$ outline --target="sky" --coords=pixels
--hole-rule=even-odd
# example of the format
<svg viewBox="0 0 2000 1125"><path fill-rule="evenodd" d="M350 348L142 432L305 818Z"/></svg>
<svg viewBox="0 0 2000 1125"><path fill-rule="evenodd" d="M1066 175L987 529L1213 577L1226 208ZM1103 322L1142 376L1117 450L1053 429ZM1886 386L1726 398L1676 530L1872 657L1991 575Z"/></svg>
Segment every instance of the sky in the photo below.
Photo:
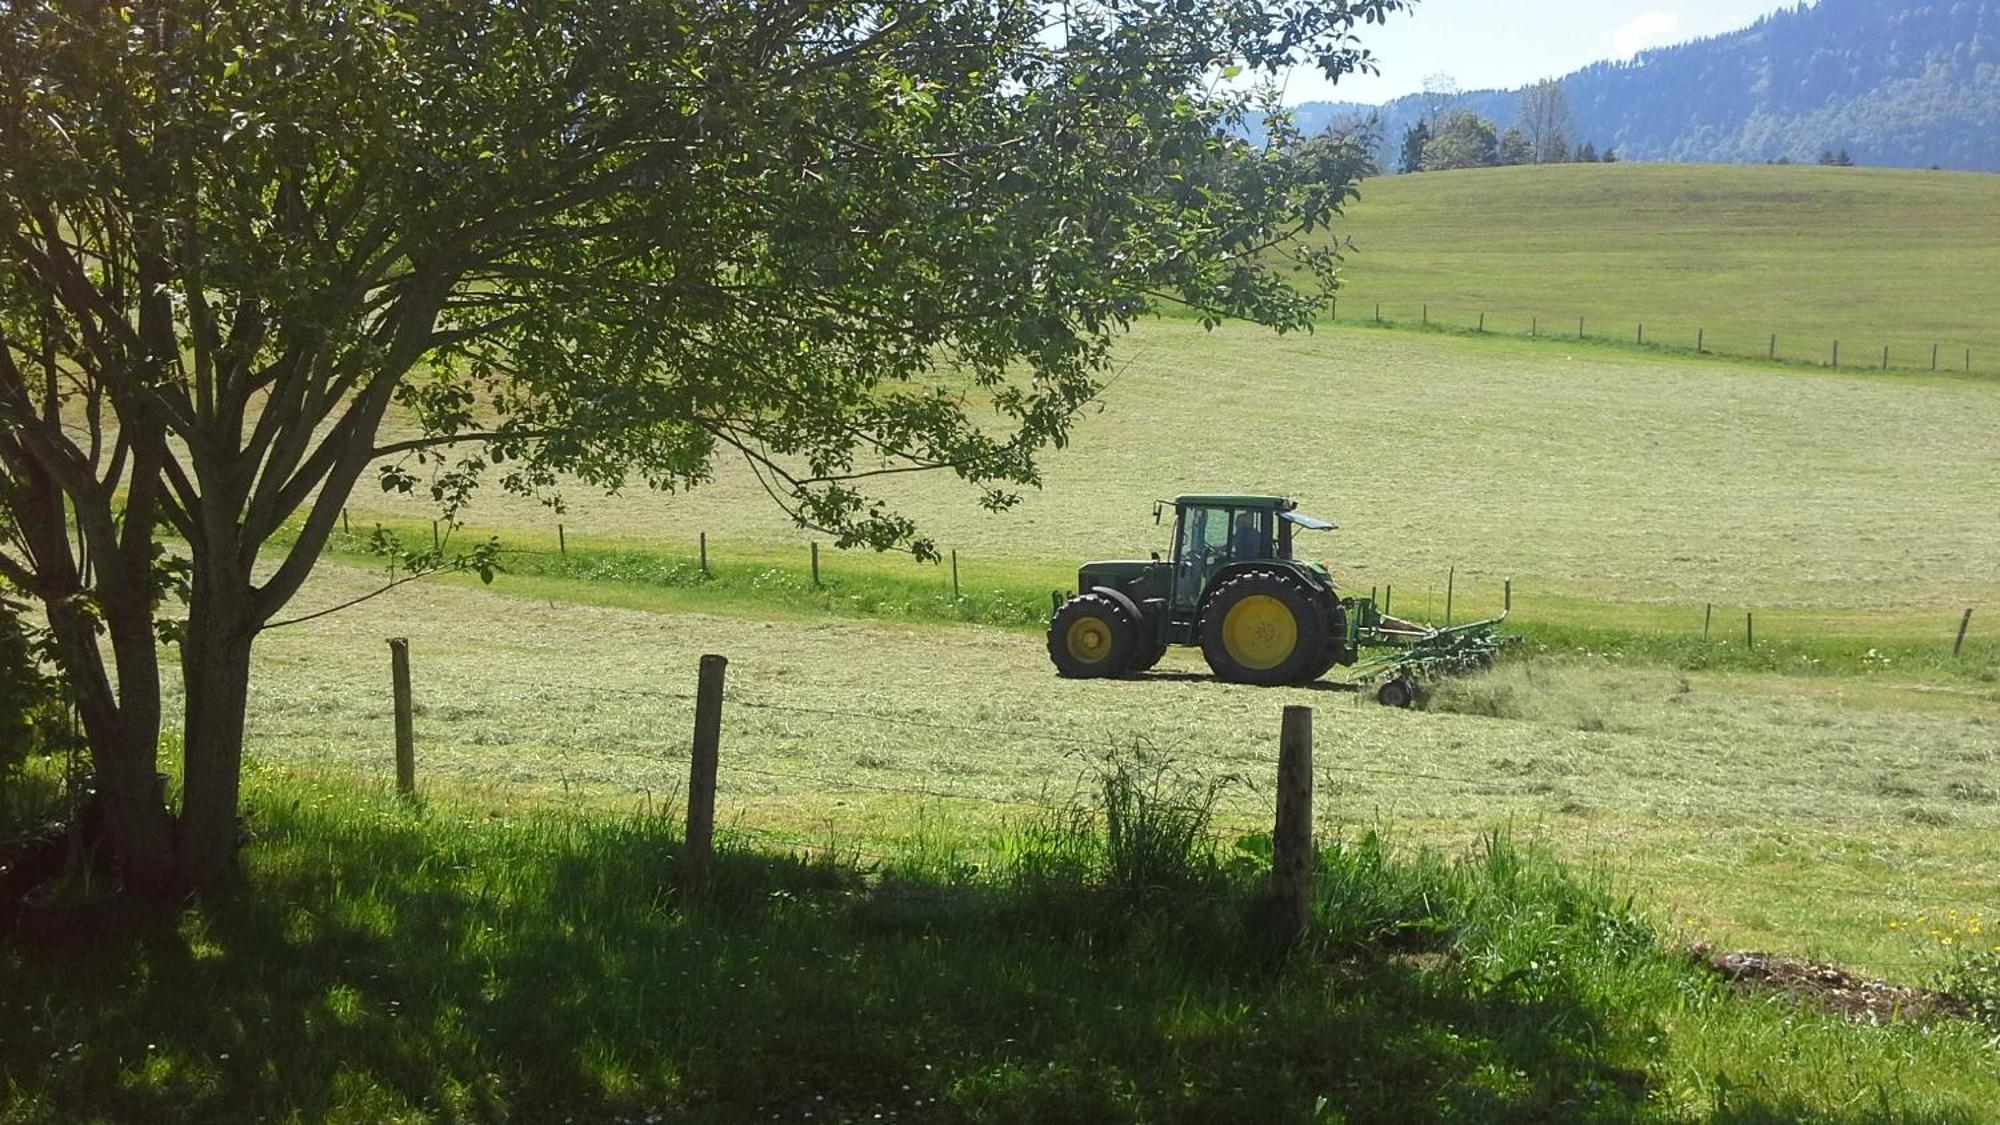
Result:
<svg viewBox="0 0 2000 1125"><path fill-rule="evenodd" d="M1361 28L1362 43L1375 54L1382 74L1351 76L1335 86L1310 68L1294 72L1286 82L1284 99L1289 105L1318 99L1378 103L1421 90L1427 76L1448 73L1462 89L1515 88L1546 77L1557 77L1601 59L1628 59L1637 51L1738 29L1771 11L1792 6L1797 0L1419 0L1413 10L1391 16L1387 25Z"/></svg>

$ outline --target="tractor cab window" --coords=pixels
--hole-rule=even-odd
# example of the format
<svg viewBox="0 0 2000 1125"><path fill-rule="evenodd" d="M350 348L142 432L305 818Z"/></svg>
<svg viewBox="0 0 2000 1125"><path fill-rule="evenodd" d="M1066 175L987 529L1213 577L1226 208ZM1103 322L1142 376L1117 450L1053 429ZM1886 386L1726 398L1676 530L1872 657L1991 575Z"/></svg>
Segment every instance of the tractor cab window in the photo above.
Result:
<svg viewBox="0 0 2000 1125"><path fill-rule="evenodd" d="M1244 561L1271 557L1270 543L1271 533L1269 514L1251 510L1240 510L1233 513L1230 541L1230 556L1232 561Z"/></svg>
<svg viewBox="0 0 2000 1125"><path fill-rule="evenodd" d="M1216 573L1231 562L1271 557L1271 527L1269 512L1203 507L1190 507L1183 510L1179 525L1173 603L1176 608L1193 609Z"/></svg>

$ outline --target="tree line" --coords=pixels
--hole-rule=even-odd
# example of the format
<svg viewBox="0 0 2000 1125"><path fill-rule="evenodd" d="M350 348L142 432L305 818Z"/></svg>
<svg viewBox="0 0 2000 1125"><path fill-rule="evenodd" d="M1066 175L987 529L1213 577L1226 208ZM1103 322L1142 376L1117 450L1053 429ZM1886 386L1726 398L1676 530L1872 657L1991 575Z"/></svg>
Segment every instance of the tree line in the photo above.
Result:
<svg viewBox="0 0 2000 1125"><path fill-rule="evenodd" d="M1619 157L1608 145L1601 154L1592 140L1572 141L1577 131L1560 80L1545 80L1526 91L1514 123L1502 135L1494 122L1469 109L1455 107L1456 97L1447 80L1438 75L1426 83L1432 112L1409 126L1402 135L1399 170L1404 173L1507 165L1616 162Z"/></svg>

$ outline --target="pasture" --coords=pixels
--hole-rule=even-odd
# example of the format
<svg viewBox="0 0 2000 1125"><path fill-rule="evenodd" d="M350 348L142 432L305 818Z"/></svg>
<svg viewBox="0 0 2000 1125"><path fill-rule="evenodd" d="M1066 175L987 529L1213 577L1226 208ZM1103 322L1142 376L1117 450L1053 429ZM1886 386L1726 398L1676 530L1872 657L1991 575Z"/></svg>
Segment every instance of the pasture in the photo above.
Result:
<svg viewBox="0 0 2000 1125"><path fill-rule="evenodd" d="M1161 321L1135 330L1104 400L1015 513L985 516L948 480L899 481L888 492L960 559L966 598L948 603L944 571L898 559L823 553L830 589L809 587L803 535L732 465L691 495L572 496L563 515L496 492L479 497L466 530L533 551L489 593L446 582L266 639L255 694L252 733L268 764L374 775L386 770L383 635L411 631L418 651L425 776L506 808L559 798L628 807L669 802L683 775L695 654L719 650L735 659L722 788L736 825L787 845L840 842L886 853L936 835L962 840L1070 791L1104 749L1143 745L1268 787L1278 705L1299 698L1320 708L1321 815L1459 849L1480 829L1510 823L1576 860L1603 863L1662 920L1723 943L1822 954L1908 978L1936 957L1907 927L1912 918L1989 907L2000 868L2000 710L1989 609L1980 610L1964 660L1947 655L1960 610L2000 602L1993 482L2000 479L2000 384L1976 377L1787 370L1665 354L1333 327L1299 337ZM1456 567L1458 615L1493 611L1510 576L1522 627L1565 655L1443 692L1428 713L1388 713L1348 691L1258 691L1208 683L1196 657L1175 653L1159 678L1110 686L1057 681L1022 610L1086 558L1138 557L1167 545L1148 508L1155 497L1215 488L1287 492L1343 528L1308 544L1350 589L1394 585L1401 612L1440 617L1447 569ZM1722 607L1712 654L1742 643L1742 608L1757 609L1761 644L1787 655L1769 666L1687 659L1709 601ZM357 495L354 515L421 527L420 503ZM1235 829L1268 817L1256 788L1232 789L1223 811ZM358 571L333 569L301 610L360 589ZM682 584L702 531L723 579ZM1603 662L1617 635L1689 640ZM958 612L1015 628L945 627L919 619ZM554 559L559 519L577 559Z"/></svg>
<svg viewBox="0 0 2000 1125"><path fill-rule="evenodd" d="M1536 316L1544 334L1574 336L1581 315L1591 336L1631 342L1642 323L1648 340L1691 350L1703 329L1707 348L1731 355L1763 357L1775 332L1780 358L1826 363L1839 339L1843 365L1878 366L1884 344L1895 367L1928 368L1932 343L1940 344L1940 367L1961 370L1969 347L1974 371L2000 372L2000 178L1978 174L1861 168L1617 164L1498 168L1368 180L1341 233L1359 248L1347 258L1342 320L1369 318L1380 301L1385 319L1415 324L1427 302L1433 321L1470 328L1483 311L1494 331L1526 334Z"/></svg>
<svg viewBox="0 0 2000 1125"><path fill-rule="evenodd" d="M2000 383L1974 378L1768 370L1710 360L1566 347L1558 343L1417 336L1335 327L1287 338L1236 325L1213 332L1173 321L1141 324L1122 349L1120 370L1067 449L1049 455L1044 489L1028 491L1016 511L993 517L948 478L891 480L881 490L947 548L961 550L971 583L983 572L1065 584L1084 558L1139 557L1166 546L1167 532L1151 524L1150 502L1183 491L1232 490L1284 492L1342 528L1306 542L1349 588L1388 585L1441 598L1447 569L1489 605L1510 576L1529 605L1560 598L1619 609L1633 623L1651 625L1662 608L1699 620L1702 604L1821 611L1819 629L1946 636L1965 606L2000 602L2000 521L1993 517L1994 482L2000 479ZM666 545L687 554L705 531L718 561L782 548L803 566L805 534L790 525L741 466L723 461L713 482L687 494L570 492L565 515L496 491L480 494L467 517L474 533L499 533L510 545L553 550L558 519L570 535L609 544ZM428 519L427 501L363 490L352 500L355 519Z"/></svg>
<svg viewBox="0 0 2000 1125"><path fill-rule="evenodd" d="M696 655L713 651L732 657L721 772L721 823L763 847L841 847L879 854L968 846L1073 795L1106 751L1146 748L1210 776L1231 775L1219 818L1230 831L1267 830L1279 705L1300 701L1316 707L1318 811L1329 834L1363 825L1459 851L1483 830L1504 825L1584 864L1599 863L1664 923L1718 942L1832 956L1908 979L1921 974L1939 953L1904 923L1987 905L2000 874L2000 703L1991 691L1875 679L1684 675L1575 660L1533 662L1442 694L1431 712L1393 712L1331 684L1275 691L1214 684L1190 655L1173 653L1159 675L1128 682L1063 682L1051 674L1038 637L1011 630L875 621L666 614L565 600L588 584L502 580L494 590L448 581L413 587L333 616L271 633L261 642L250 717L256 771L374 783L390 776L386 635L411 636L417 682L419 785L503 814L550 806L671 810L685 781ZM308 602L327 605L366 590L373 575L329 565L308 591Z"/></svg>

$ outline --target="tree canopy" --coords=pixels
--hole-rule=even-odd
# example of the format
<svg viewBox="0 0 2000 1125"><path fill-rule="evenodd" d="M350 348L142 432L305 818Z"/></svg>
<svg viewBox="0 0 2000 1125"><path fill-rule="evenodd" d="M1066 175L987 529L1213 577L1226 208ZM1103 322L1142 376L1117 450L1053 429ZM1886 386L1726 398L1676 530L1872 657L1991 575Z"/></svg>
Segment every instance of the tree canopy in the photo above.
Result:
<svg viewBox="0 0 2000 1125"><path fill-rule="evenodd" d="M156 890L211 883L232 851L250 642L281 615L314 566L353 487L374 475L386 489L429 489L449 518L483 480L553 499L559 485L695 487L723 455L743 458L796 519L852 544L935 553L919 527L867 494L870 477L922 470L956 474L1004 509L1095 393L1118 331L1161 301L1286 329L1307 327L1332 285L1333 257L1292 241L1333 221L1354 187L1339 150L1299 145L1280 114L1268 144L1235 140L1244 116L1275 104L1267 78L1303 62L1336 76L1371 64L1355 35L1405 0L951 2L911 5L575 0L473 5L447 0L155 0L124 5L0 5L0 506L7 511L0 574L43 603L54 648L74 686L128 885ZM177 644L186 697L184 785L177 822L156 806L162 633ZM1318 284L1295 288L1279 272L1297 263Z"/></svg>
<svg viewBox="0 0 2000 1125"><path fill-rule="evenodd" d="M1490 166L1498 161L1498 140L1494 124L1471 111L1458 111L1438 122L1434 134L1424 147L1424 167L1428 172Z"/></svg>

